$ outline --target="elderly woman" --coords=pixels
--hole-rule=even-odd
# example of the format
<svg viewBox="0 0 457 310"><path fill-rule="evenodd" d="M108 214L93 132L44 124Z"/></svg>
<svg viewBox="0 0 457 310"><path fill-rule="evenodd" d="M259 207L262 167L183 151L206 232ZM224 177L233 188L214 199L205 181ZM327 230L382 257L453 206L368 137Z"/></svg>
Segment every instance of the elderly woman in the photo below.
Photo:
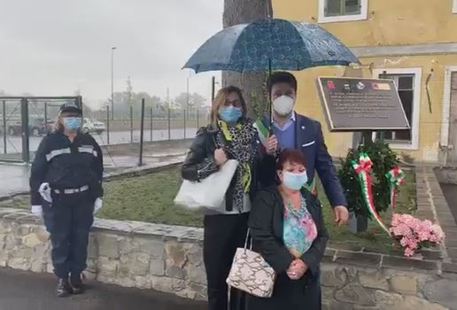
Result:
<svg viewBox="0 0 457 310"><path fill-rule="evenodd" d="M251 201L258 189L259 172L266 169L259 169L261 163L274 162L274 157L267 155L276 153L277 143L276 138L270 138L265 149L260 142L256 131L251 120L246 116L247 108L240 89L236 87L230 86L220 90L215 98L212 109L211 125L199 130L182 168L182 177L187 180L194 181L202 180L218 170L229 159L236 159L239 163L238 168L225 195L225 203L216 209L207 210L204 220L204 242L203 246L204 262L207 275L208 291L208 302L210 310L227 310L228 290L226 282L236 249L242 246L246 235L248 218L251 207ZM236 309L237 305L241 303L238 292L231 297L231 308Z"/></svg>
<svg viewBox="0 0 457 310"><path fill-rule="evenodd" d="M277 276L272 298L258 298L250 295L247 301L249 310L305 309L310 310L321 309L321 293L319 280L320 264L328 239L328 235L324 225L320 202L310 193L302 188L307 180L307 174L304 156L299 150L285 150L280 154L277 166L278 185L258 193L252 209L249 224L253 241L253 249L260 253L276 272Z"/></svg>

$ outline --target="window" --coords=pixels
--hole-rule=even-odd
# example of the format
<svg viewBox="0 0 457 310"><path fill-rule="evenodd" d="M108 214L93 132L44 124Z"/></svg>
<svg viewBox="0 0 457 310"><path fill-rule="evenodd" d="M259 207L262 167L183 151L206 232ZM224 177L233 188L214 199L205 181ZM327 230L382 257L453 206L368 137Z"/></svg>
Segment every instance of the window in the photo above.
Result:
<svg viewBox="0 0 457 310"><path fill-rule="evenodd" d="M348 21L363 20L367 18L368 0L319 0L319 21L320 23Z"/></svg>
<svg viewBox="0 0 457 310"><path fill-rule="evenodd" d="M393 80L396 86L402 105L411 128L409 130L387 131L384 132L384 139L395 149L418 149L419 121L421 74L421 69L389 69L388 71L380 70L374 70L374 75L376 78L389 79ZM376 137L380 137L380 133L376 133Z"/></svg>
<svg viewBox="0 0 457 310"><path fill-rule="evenodd" d="M453 6L452 11L453 13L457 13L457 0L453 0Z"/></svg>

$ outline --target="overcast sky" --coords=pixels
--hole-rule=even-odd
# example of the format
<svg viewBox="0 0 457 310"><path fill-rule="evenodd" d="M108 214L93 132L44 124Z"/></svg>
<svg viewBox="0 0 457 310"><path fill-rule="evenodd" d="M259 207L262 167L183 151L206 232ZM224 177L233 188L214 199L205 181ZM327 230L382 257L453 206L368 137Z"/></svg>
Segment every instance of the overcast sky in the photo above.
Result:
<svg viewBox="0 0 457 310"><path fill-rule="evenodd" d="M27 93L35 95L73 95L79 88L87 104L94 106L100 104L110 96L111 83L110 76L110 63L111 47L116 46L114 59L115 91L125 90L127 77L131 77L133 92L144 91L165 98L168 86L172 97L186 90L186 80L191 71L180 69L194 51L208 38L222 28L223 0L76 0L0 0L0 89L12 95ZM192 72L190 78L190 92L198 92L209 98L211 90L211 74L205 73L196 75Z"/></svg>

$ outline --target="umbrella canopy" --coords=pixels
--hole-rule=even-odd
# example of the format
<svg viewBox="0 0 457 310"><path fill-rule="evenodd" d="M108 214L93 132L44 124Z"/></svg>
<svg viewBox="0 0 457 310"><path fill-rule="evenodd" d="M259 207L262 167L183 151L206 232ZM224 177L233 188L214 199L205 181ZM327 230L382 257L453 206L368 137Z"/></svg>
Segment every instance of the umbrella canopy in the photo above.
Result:
<svg viewBox="0 0 457 310"><path fill-rule="evenodd" d="M212 37L206 42L193 54L184 67L192 69L197 73L206 71L221 70L244 72L249 72L275 70L301 70L307 68L319 66L348 65L352 63L359 63L357 57L333 35L317 25L277 19L269 19L247 24L241 24L224 29Z"/></svg>

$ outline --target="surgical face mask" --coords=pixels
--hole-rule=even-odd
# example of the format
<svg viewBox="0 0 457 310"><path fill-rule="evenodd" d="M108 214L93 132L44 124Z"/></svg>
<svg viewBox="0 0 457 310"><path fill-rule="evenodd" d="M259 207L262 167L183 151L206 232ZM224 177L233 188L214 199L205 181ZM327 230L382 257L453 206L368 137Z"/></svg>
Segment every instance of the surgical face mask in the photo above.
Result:
<svg viewBox="0 0 457 310"><path fill-rule="evenodd" d="M299 190L307 183L308 179L308 177L306 171L301 173L294 173L286 171L284 172L283 173L283 183L286 188L293 190Z"/></svg>
<svg viewBox="0 0 457 310"><path fill-rule="evenodd" d="M276 113L281 116L286 116L292 113L293 109L294 109L295 99L285 95L283 95L273 100L273 108Z"/></svg>
<svg viewBox="0 0 457 310"><path fill-rule="evenodd" d="M228 106L226 107L221 107L219 110L219 115L222 120L228 123L234 123L238 121L241 117L242 116L242 112L241 108L232 106Z"/></svg>
<svg viewBox="0 0 457 310"><path fill-rule="evenodd" d="M76 131L80 129L82 120L81 117L64 117L63 119L63 123L65 128L70 131Z"/></svg>

